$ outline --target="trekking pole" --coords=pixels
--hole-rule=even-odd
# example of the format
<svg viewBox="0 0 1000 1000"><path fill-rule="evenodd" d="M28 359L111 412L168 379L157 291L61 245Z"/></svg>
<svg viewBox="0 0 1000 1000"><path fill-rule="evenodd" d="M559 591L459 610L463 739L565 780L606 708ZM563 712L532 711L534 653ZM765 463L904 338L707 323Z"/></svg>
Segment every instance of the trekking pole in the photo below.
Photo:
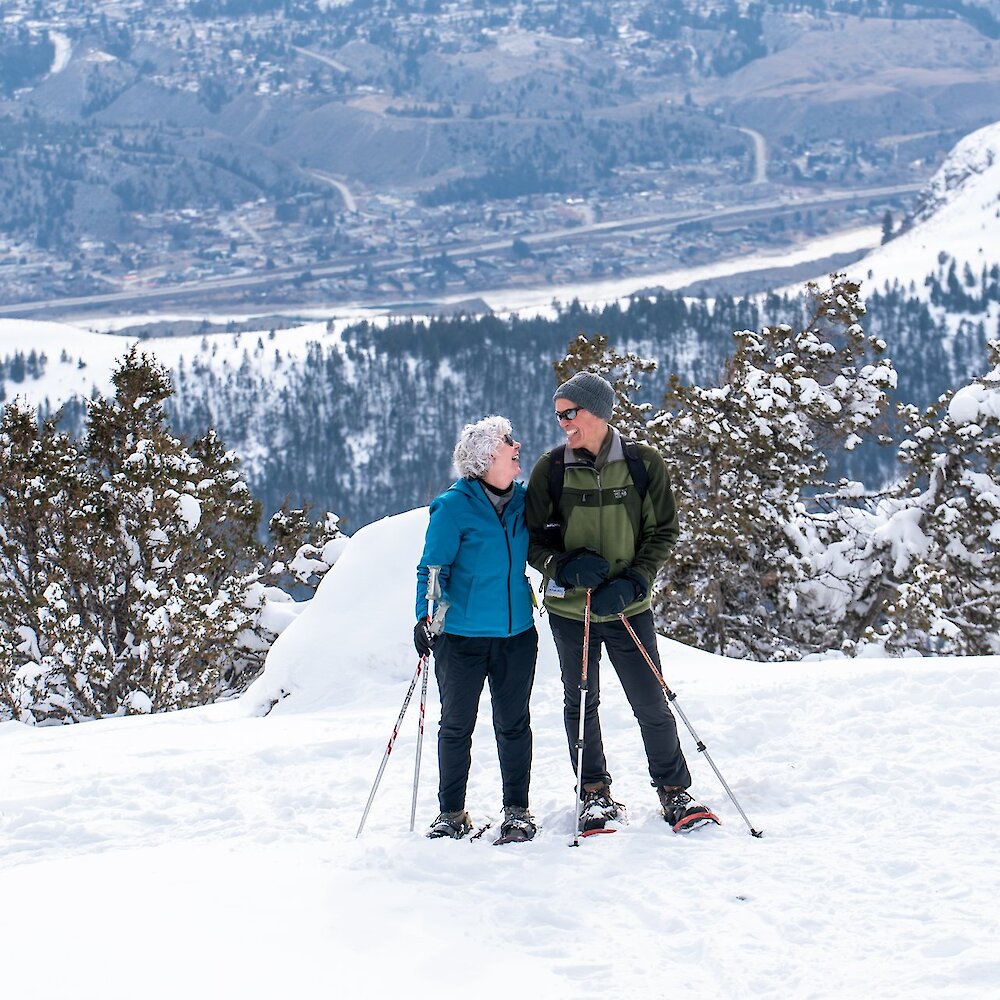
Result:
<svg viewBox="0 0 1000 1000"><path fill-rule="evenodd" d="M763 832L755 829L737 800L709 753L706 746L698 736L681 707L676 701L676 695L669 687L633 628L622 612L619 617L664 691L668 702L672 705L680 716L689 732L695 741L698 751L704 755L729 797L747 825L752 836L758 838L762 837Z"/></svg>
<svg viewBox="0 0 1000 1000"><path fill-rule="evenodd" d="M426 700L430 662L428 657L422 678L417 737L410 824L410 832L414 831L423 737L424 733ZM433 622L434 610L434 602L439 599L441 595L439 582L440 566L429 566L428 570L427 595L427 620L429 628Z"/></svg>
<svg viewBox="0 0 1000 1000"><path fill-rule="evenodd" d="M421 657L419 660L401 709L386 749L356 834L356 839L360 836L387 763L389 757L391 753L401 725L416 686L417 681L427 662L428 657Z"/></svg>
<svg viewBox="0 0 1000 1000"><path fill-rule="evenodd" d="M571 846L579 846L580 827L582 820L583 796L583 757L585 726L585 718L589 649L589 641L592 591L588 588L586 595L580 692L580 702L577 747L576 789L577 799L575 810L575 821L574 838Z"/></svg>

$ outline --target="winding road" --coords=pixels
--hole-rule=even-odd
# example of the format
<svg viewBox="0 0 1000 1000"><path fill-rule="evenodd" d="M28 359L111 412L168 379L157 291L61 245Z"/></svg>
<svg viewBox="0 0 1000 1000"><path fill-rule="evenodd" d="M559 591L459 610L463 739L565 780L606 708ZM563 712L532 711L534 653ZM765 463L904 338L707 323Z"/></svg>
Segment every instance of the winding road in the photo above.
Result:
<svg viewBox="0 0 1000 1000"><path fill-rule="evenodd" d="M346 184L333 176L323 171L313 168L308 168L305 172L309 175L317 179L334 187L338 192L343 200L346 211L350 213L358 213L357 201Z"/></svg>
<svg viewBox="0 0 1000 1000"><path fill-rule="evenodd" d="M750 137L753 143L755 160L753 179L749 182L753 185L759 185L767 182L767 148L765 139L759 132L746 127L732 126L738 131Z"/></svg>

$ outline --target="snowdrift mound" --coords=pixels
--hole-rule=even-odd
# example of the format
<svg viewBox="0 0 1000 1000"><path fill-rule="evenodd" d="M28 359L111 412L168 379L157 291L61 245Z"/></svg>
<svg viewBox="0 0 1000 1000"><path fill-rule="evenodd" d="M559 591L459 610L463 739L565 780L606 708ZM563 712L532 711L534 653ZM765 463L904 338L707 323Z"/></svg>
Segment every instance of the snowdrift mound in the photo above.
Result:
<svg viewBox="0 0 1000 1000"><path fill-rule="evenodd" d="M977 278L984 267L989 268L1000 262L1000 126L1000 121L973 132L958 143L930 181L912 220L912 227L846 269L851 277L864 281L867 290L880 289L896 280L907 284L912 278L922 287L923 277L940 269L939 254L944 253L955 259L960 270L967 263Z"/></svg>
<svg viewBox="0 0 1000 1000"><path fill-rule="evenodd" d="M429 511L424 507L375 522L357 531L299 616L280 635L269 652L264 670L243 697L257 711L302 712L352 702L377 683L399 684L411 677L417 663L411 637L413 624L416 569L421 553Z"/></svg>
<svg viewBox="0 0 1000 1000"><path fill-rule="evenodd" d="M418 662L412 643L416 571L427 526L428 508L423 507L372 523L354 534L312 598L291 621L269 651L263 672L239 700L247 714L286 714L338 709L374 699L392 705L401 699ZM725 659L660 636L657 640L662 662L671 678L683 663L683 674L697 675L699 686L730 692L744 687L752 679L754 684L781 684L792 669L800 676L824 673L825 664L753 664L752 676L745 661ZM536 612L535 624L540 636L537 677L559 678L559 669L547 622ZM536 591L541 577L529 567L528 577ZM842 663L840 669L849 671L854 661Z"/></svg>

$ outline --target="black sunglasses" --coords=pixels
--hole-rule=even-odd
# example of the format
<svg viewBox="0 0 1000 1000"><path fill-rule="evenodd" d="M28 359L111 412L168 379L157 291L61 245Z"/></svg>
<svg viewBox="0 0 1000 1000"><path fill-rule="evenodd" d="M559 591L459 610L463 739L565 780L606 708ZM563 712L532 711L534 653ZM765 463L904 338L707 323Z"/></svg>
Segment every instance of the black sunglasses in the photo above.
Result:
<svg viewBox="0 0 1000 1000"><path fill-rule="evenodd" d="M503 443L509 446L513 447L515 444L515 440L511 434L505 434L502 439Z"/></svg>
<svg viewBox="0 0 1000 1000"><path fill-rule="evenodd" d="M556 410L555 414L557 421L571 421L575 419L580 411L586 408L580 407L574 407L560 411Z"/></svg>

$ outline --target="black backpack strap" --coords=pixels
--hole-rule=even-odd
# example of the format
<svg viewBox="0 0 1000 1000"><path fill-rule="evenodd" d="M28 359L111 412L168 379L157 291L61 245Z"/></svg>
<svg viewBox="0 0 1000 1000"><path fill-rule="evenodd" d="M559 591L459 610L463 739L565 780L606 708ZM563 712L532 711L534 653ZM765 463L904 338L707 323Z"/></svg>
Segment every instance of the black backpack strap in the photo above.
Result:
<svg viewBox="0 0 1000 1000"><path fill-rule="evenodd" d="M648 472L640 454L638 446L634 441L622 438L622 443L625 459L628 466L629 472L640 498L644 500L648 490L649 481Z"/></svg>
<svg viewBox="0 0 1000 1000"><path fill-rule="evenodd" d="M550 461L548 479L548 485L553 514L558 519L560 501L562 496L565 467L565 445L561 445L552 449L549 454Z"/></svg>

